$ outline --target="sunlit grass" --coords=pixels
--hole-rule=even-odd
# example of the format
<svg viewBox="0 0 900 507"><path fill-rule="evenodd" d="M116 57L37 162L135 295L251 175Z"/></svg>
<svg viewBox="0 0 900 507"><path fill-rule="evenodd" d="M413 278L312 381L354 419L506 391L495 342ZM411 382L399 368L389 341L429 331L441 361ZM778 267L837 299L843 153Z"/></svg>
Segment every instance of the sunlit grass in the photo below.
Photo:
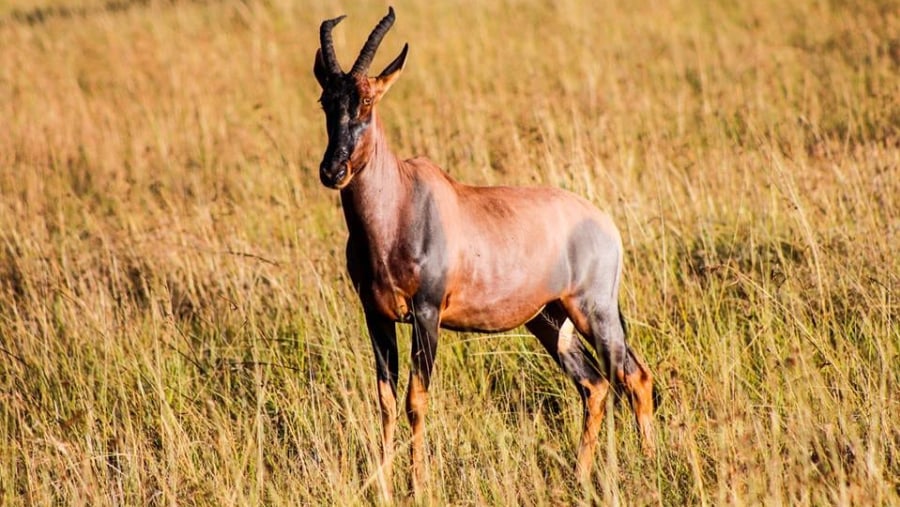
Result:
<svg viewBox="0 0 900 507"><path fill-rule="evenodd" d="M442 334L427 426L431 504L568 504L619 499L626 504L900 504L900 128L900 11L896 2L587 2L574 0L539 4L509 0L490 4L398 2L397 22L372 67L377 71L410 42L408 68L380 107L393 148L404 157L424 153L466 183L562 185L612 213L623 232L627 256L622 301L634 344L654 370L663 400L658 412L660 452L654 460L643 459L627 410L617 410L611 446L605 429L591 488L583 491L570 476L580 428L578 396L534 340L522 331L498 336ZM380 435L372 356L361 313L344 271L345 229L336 194L318 185L317 169L326 140L311 68L321 19L349 13L335 33L338 56L346 67L387 6L294 2L137 2L121 8L105 2L17 0L0 4L0 443L0 496L3 504L86 504L341 505L373 502ZM399 426L396 489L405 495L409 429Z"/></svg>

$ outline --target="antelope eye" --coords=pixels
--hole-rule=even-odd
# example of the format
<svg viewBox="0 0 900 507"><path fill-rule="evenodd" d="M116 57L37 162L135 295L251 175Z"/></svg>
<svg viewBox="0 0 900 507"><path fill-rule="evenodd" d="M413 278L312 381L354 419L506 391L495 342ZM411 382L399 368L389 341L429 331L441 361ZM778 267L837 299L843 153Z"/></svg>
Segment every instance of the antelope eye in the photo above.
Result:
<svg viewBox="0 0 900 507"><path fill-rule="evenodd" d="M363 100L363 104L369 106L367 105L371 105L372 101L372 98L370 97L365 97Z"/></svg>

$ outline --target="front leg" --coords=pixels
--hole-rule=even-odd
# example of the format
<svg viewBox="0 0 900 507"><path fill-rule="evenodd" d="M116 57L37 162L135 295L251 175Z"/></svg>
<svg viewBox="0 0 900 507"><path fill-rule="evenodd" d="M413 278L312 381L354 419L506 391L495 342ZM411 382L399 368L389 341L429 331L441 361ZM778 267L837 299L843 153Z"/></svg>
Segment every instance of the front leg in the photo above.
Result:
<svg viewBox="0 0 900 507"><path fill-rule="evenodd" d="M428 390L434 365L437 344L440 316L436 306L428 305L420 305L415 308L413 326L410 379L406 401L406 411L412 431L411 462L411 484L415 498L420 498L425 481L425 457L424 444L425 418L428 402Z"/></svg>
<svg viewBox="0 0 900 507"><path fill-rule="evenodd" d="M382 498L388 503L392 499L392 492L393 437L397 419L396 400L396 394L398 374L398 356L396 336L396 327L394 322L371 309L366 309L365 314L367 326L373 346L376 366L377 382L377 392L382 422L382 451L381 462L377 475Z"/></svg>

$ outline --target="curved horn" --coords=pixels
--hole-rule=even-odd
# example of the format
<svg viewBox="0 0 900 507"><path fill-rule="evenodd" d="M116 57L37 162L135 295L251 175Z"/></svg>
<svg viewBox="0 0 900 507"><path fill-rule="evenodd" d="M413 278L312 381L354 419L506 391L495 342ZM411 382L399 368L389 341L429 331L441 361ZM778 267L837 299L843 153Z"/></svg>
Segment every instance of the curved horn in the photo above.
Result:
<svg viewBox="0 0 900 507"><path fill-rule="evenodd" d="M364 75L367 71L374 57L376 51L383 38L394 23L395 17L393 8L389 7L388 13L378 24L373 30L367 40L351 70L350 74L356 76Z"/></svg>
<svg viewBox="0 0 900 507"><path fill-rule="evenodd" d="M342 20L347 16L343 15L335 18L323 21L320 27L320 40L325 64L328 70L334 74L342 74L343 72L337 60L333 46L332 29Z"/></svg>

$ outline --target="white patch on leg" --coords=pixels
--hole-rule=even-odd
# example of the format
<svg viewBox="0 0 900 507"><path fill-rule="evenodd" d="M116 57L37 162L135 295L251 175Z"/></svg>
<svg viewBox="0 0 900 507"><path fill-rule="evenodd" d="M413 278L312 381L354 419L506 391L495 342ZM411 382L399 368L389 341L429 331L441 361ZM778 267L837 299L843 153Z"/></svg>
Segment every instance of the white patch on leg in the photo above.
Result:
<svg viewBox="0 0 900 507"><path fill-rule="evenodd" d="M574 323L569 319L567 317L560 327L558 335L558 346L557 346L559 355L561 356L569 352L574 343L577 338L574 334L575 332Z"/></svg>

